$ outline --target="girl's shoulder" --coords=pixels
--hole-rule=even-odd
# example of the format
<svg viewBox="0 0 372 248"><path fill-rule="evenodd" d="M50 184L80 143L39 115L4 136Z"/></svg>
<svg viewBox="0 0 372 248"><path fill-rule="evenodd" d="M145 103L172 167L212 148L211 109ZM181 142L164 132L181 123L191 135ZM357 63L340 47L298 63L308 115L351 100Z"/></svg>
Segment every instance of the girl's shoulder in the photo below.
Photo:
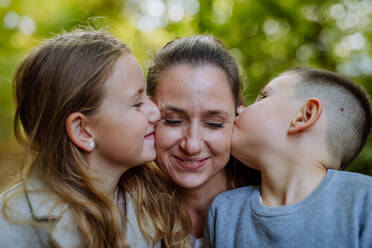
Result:
<svg viewBox="0 0 372 248"><path fill-rule="evenodd" d="M54 194L38 179L32 178L29 180L20 182L1 195L0 200L0 239L5 247L23 248L24 247L50 247L51 242L56 244L61 247L80 247L82 243L72 216L66 204L61 203L58 197Z"/></svg>

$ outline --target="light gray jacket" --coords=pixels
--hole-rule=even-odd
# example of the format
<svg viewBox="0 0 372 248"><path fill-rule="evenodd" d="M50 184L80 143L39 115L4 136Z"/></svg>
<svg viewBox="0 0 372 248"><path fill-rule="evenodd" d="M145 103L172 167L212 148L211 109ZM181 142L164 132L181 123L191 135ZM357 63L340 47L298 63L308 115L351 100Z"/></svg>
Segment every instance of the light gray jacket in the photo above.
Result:
<svg viewBox="0 0 372 248"><path fill-rule="evenodd" d="M35 178L31 178L26 185L22 183L17 184L6 193L0 196L0 207L2 211L0 213L0 248L25 248L64 247L69 248L82 247L83 245L79 232L75 224L72 216L66 204L59 205L53 209L54 204L59 200L58 196L51 192L45 193L45 187L41 181ZM128 194L126 197L126 237L131 247L153 247L152 243L145 238L139 228L132 201ZM7 204L8 208L3 209L4 197L12 196ZM31 221L41 225L37 226L27 225L26 221ZM10 219L4 216L4 212L8 213ZM160 247L159 241L154 247ZM51 233L45 229L51 230L53 226L53 230ZM47 222L48 218L53 222ZM18 224L13 222L18 220ZM40 189L44 190L42 193Z"/></svg>

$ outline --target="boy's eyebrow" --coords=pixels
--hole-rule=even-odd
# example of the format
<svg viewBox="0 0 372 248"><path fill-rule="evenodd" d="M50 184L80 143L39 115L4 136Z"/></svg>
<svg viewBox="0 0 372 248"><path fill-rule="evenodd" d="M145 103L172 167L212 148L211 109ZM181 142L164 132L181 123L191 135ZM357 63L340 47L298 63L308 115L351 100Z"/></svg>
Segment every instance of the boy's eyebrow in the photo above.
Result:
<svg viewBox="0 0 372 248"><path fill-rule="evenodd" d="M271 87L267 85L266 85L262 88L261 88L259 92L261 93L262 92L267 91L271 91Z"/></svg>

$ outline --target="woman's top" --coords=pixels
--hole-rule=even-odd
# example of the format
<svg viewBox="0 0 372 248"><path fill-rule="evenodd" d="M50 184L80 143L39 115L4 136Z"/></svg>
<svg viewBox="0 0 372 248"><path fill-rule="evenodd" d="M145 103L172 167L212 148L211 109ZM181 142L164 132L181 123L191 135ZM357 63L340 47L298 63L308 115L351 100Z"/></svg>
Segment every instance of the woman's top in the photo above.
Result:
<svg viewBox="0 0 372 248"><path fill-rule="evenodd" d="M191 248L203 248L207 246L205 246L206 244L205 239L203 237L198 239L198 238L195 237L190 234L189 236L190 238L191 244Z"/></svg>

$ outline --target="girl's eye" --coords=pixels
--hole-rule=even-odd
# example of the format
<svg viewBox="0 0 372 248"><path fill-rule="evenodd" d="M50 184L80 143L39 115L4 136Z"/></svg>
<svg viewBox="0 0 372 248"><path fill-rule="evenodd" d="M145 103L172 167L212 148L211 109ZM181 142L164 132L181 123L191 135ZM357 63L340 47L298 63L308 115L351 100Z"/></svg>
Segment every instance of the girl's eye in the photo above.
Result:
<svg viewBox="0 0 372 248"><path fill-rule="evenodd" d="M164 118L164 123L167 125L174 126L178 125L182 123L182 120L171 120Z"/></svg>
<svg viewBox="0 0 372 248"><path fill-rule="evenodd" d="M141 102L138 102L134 105L133 106L137 108L141 107L143 104L143 102L139 101Z"/></svg>
<svg viewBox="0 0 372 248"><path fill-rule="evenodd" d="M224 123L209 122L206 122L206 123L208 127L217 129L218 128L222 128L224 127Z"/></svg>

